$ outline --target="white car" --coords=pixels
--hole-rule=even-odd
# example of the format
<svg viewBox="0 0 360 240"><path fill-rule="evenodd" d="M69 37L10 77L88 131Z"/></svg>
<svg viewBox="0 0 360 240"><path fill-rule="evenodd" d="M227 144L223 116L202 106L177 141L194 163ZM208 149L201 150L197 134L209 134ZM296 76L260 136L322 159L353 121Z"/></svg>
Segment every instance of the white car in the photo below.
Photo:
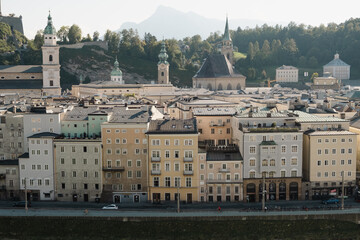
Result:
<svg viewBox="0 0 360 240"><path fill-rule="evenodd" d="M110 204L110 205L105 206L101 209L113 210L117 210L118 208L119 207L114 204Z"/></svg>

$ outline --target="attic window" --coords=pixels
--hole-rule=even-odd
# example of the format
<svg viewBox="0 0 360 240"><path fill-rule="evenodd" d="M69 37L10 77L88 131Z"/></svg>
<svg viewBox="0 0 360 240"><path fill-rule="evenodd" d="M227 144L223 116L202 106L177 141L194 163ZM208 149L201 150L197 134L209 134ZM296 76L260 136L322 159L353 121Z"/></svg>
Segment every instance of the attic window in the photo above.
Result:
<svg viewBox="0 0 360 240"><path fill-rule="evenodd" d="M34 77L36 76L31 76L32 79L36 78Z"/></svg>
<svg viewBox="0 0 360 240"><path fill-rule="evenodd" d="M16 79L19 79L21 77L17 76L16 75Z"/></svg>

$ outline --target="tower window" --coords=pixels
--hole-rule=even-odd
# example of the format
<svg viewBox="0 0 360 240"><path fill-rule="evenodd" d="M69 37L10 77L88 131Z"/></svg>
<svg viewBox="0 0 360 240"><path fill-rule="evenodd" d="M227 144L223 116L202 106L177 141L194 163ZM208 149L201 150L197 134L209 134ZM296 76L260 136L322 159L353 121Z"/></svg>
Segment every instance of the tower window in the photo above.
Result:
<svg viewBox="0 0 360 240"><path fill-rule="evenodd" d="M53 80L50 80L50 86L53 86Z"/></svg>
<svg viewBox="0 0 360 240"><path fill-rule="evenodd" d="M49 55L49 61L52 62L53 60L53 56L51 55Z"/></svg>
<svg viewBox="0 0 360 240"><path fill-rule="evenodd" d="M164 76L164 72L161 72L161 76Z"/></svg>
<svg viewBox="0 0 360 240"><path fill-rule="evenodd" d="M52 39L52 37L49 37L49 39Z"/></svg>

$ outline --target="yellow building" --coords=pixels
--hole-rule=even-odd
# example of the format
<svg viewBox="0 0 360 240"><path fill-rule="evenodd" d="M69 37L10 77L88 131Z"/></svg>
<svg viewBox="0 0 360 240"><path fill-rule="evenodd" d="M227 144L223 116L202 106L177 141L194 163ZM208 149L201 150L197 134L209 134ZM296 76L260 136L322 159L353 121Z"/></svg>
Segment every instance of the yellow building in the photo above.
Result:
<svg viewBox="0 0 360 240"><path fill-rule="evenodd" d="M149 162L148 171L148 197L151 202L169 201L176 201L179 193L180 195L180 200L189 203L199 201L198 170L198 132L195 118L187 120L161 120L151 121L149 127L147 134L148 140L148 156Z"/></svg>

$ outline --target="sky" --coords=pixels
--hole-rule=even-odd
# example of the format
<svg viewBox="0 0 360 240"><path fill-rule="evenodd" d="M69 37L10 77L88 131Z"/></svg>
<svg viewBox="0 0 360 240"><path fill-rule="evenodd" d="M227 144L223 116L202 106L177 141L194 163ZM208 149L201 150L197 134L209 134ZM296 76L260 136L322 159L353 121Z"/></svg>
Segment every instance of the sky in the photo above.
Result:
<svg viewBox="0 0 360 240"><path fill-rule="evenodd" d="M139 23L151 16L160 5L171 7L183 12L187 12L191 11L205 17L223 20L227 13L231 24L231 19L252 19L272 22L287 23L291 21L299 24L303 23L307 25L317 26L321 24L326 24L331 22L340 23L351 18L360 18L360 0L348 0L344 1L334 0L301 0L296 1L290 0L223 0L221 1L215 0L101 0L0 0L2 14L7 15L14 12L16 16L22 15L25 35L29 38L33 39L37 31L46 27L48 12L50 9L54 24L57 30L62 26L71 26L73 23L79 25L84 35L88 33L92 35L94 31L99 31L102 36L107 29L114 30L119 29L123 22L134 22ZM231 29L236 29L237 26L230 26Z"/></svg>

